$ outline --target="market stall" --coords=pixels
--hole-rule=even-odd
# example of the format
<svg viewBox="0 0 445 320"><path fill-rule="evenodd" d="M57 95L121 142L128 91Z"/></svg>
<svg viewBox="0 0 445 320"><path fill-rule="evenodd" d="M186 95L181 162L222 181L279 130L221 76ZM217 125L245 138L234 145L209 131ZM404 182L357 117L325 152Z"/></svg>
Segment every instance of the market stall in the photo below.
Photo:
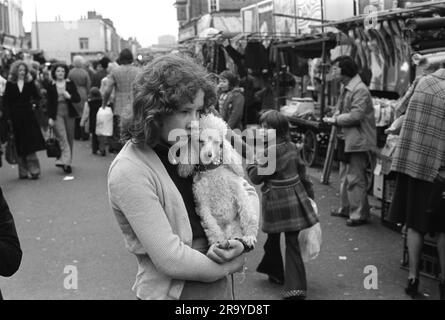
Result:
<svg viewBox="0 0 445 320"><path fill-rule="evenodd" d="M292 75L296 75L302 82L300 87L290 93L283 89L282 81L275 81L279 95L278 99L283 98L284 104L278 101L278 106L283 114L287 116L291 125L291 134L294 142L303 144L302 157L310 167L317 164L318 160L325 158L330 136L331 126L322 121L323 117L330 111L335 99L332 97L329 85L322 85L322 73L323 55L337 45L338 39L334 33L313 35L300 37L285 41L281 41L273 44L273 50L276 50L280 61L276 63L279 69L289 71Z"/></svg>
<svg viewBox="0 0 445 320"><path fill-rule="evenodd" d="M374 173L374 195L382 201L381 218L382 224L400 232L405 233L401 225L396 225L388 220L388 215L395 188L395 175L391 171L391 159L397 143L397 135L386 136L383 131L396 120L401 111L403 104L409 103L409 94L415 89L410 87L417 78L422 76L424 72L420 66L441 63L445 62L445 1L431 1L409 6L404 9L395 9L379 12L374 21L371 25L365 25L366 15L324 25L335 27L348 36L351 48L351 55L360 67L363 75L369 74L369 84L374 100L379 136L380 153ZM423 274L432 277L437 277L439 271L436 245L438 239L429 237L425 242L420 269ZM402 268L408 268L408 255L405 234Z"/></svg>

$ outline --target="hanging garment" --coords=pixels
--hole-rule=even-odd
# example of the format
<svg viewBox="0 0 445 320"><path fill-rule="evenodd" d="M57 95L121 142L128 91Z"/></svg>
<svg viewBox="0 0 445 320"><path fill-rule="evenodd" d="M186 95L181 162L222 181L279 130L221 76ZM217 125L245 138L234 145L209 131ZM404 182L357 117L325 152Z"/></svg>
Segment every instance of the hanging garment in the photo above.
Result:
<svg viewBox="0 0 445 320"><path fill-rule="evenodd" d="M269 68L269 57L268 52L264 46L259 42L248 42L245 52L246 62L246 67L253 70L264 70Z"/></svg>
<svg viewBox="0 0 445 320"><path fill-rule="evenodd" d="M225 47L225 48L227 55L232 59L236 66L238 73L241 78L243 78L247 75L247 71L245 65L245 56L237 50L230 45L229 45Z"/></svg>
<svg viewBox="0 0 445 320"><path fill-rule="evenodd" d="M213 71L218 74L219 74L224 71L227 70L226 58L225 53L223 46L215 43L214 53L215 57L213 67Z"/></svg>

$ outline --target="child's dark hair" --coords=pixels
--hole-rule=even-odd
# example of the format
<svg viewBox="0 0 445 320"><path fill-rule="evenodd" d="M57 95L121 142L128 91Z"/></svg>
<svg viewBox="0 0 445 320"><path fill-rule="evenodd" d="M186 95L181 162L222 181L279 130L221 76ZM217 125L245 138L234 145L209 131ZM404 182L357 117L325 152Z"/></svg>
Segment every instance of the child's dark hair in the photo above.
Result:
<svg viewBox="0 0 445 320"><path fill-rule="evenodd" d="M287 118L279 112L275 110L269 110L261 115L260 120L260 124L266 124L269 129L275 129L277 138L281 138L290 141L290 131L289 122Z"/></svg>
<svg viewBox="0 0 445 320"><path fill-rule="evenodd" d="M90 90L88 97L90 101L100 101L102 100L102 96L100 91L99 88L95 87L92 87Z"/></svg>

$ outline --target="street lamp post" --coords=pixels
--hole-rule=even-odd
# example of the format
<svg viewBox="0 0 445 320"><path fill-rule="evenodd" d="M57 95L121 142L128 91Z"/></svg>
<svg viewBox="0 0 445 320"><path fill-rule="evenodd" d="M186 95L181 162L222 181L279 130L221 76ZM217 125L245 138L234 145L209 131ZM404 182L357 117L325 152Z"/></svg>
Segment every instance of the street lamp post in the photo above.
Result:
<svg viewBox="0 0 445 320"><path fill-rule="evenodd" d="M35 3L35 15L36 31L36 44L37 50L40 50L39 33L39 27L38 20L37 7L36 0Z"/></svg>

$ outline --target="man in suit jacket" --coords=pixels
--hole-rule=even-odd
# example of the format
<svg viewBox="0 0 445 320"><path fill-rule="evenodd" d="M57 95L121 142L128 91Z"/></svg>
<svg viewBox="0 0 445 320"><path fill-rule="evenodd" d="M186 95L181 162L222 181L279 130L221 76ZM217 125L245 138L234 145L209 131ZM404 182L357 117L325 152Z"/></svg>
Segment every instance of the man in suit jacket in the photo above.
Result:
<svg viewBox="0 0 445 320"><path fill-rule="evenodd" d="M6 277L10 277L16 273L20 265L22 257L22 252L19 241L13 218L0 187L0 276ZM0 300L2 300L2 295L0 290Z"/></svg>

